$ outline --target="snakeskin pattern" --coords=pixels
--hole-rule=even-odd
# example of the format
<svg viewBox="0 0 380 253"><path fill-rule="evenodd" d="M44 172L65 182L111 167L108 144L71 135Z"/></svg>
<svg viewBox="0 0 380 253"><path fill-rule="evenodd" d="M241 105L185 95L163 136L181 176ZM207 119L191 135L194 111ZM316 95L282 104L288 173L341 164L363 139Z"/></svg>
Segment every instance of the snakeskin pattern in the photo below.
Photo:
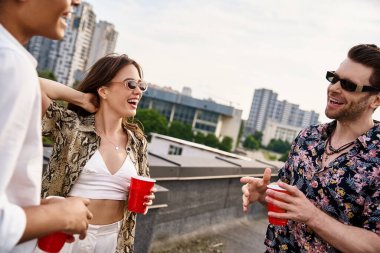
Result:
<svg viewBox="0 0 380 253"><path fill-rule="evenodd" d="M74 112L60 106L53 102L49 107L42 121L42 127L43 135L51 137L54 141L53 150L47 166L44 168L42 178L42 198L49 196L60 196L67 197L71 189L76 182L85 165L98 148L100 144L100 137L95 134L95 118L93 114L85 117L81 117ZM147 142L144 136L139 135L128 129L126 124L122 125L128 136L128 145L131 149L130 155L131 159L135 165L138 175L149 177L149 170L147 158ZM128 211L125 204L124 216L121 228L119 232L116 251L118 253L130 253L134 252L134 241L136 222L136 213Z"/></svg>

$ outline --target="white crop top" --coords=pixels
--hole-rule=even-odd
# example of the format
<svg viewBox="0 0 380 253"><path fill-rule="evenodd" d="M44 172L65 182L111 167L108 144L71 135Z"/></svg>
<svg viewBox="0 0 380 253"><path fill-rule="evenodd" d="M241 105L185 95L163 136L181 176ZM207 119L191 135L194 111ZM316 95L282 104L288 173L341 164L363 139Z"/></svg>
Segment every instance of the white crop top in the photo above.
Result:
<svg viewBox="0 0 380 253"><path fill-rule="evenodd" d="M124 200L126 200L126 193L130 184L130 180L131 176L137 175L136 169L129 155L128 154L120 169L113 175L108 170L99 150L96 150L92 157L87 162L77 181L74 185L69 194L70 196L74 196L95 199Z"/></svg>

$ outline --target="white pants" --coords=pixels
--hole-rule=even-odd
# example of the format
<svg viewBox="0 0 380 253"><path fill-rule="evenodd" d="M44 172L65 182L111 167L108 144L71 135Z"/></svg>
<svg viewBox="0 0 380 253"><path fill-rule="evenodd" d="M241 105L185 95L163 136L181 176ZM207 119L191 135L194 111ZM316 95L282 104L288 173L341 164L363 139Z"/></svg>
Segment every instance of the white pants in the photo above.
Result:
<svg viewBox="0 0 380 253"><path fill-rule="evenodd" d="M83 240L79 240L78 235L75 236L75 242L71 243L65 243L64 248L59 252L64 253L114 253L116 249L117 243L117 238L122 222L123 221L119 221L114 223L106 225L89 225L86 238Z"/></svg>

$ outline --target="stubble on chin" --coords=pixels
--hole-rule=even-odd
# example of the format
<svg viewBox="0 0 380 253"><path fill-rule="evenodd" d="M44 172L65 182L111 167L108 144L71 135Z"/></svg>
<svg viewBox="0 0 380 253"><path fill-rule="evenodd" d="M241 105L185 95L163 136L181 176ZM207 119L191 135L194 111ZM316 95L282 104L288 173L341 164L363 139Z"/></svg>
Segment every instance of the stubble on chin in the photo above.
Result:
<svg viewBox="0 0 380 253"><path fill-rule="evenodd" d="M355 120L360 117L360 116L366 109L368 105L368 96L365 96L354 104L348 104L348 106L340 109L333 112L330 112L326 106L325 113L325 115L330 119L341 121L351 121Z"/></svg>

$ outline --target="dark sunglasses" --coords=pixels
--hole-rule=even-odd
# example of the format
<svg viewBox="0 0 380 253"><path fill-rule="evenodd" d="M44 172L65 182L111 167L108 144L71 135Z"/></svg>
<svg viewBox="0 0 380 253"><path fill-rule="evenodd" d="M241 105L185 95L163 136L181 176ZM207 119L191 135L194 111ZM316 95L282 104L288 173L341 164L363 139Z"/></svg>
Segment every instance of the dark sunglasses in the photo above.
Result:
<svg viewBox="0 0 380 253"><path fill-rule="evenodd" d="M127 86L130 90L134 90L138 87L143 92L145 92L147 89L149 85L150 84L142 80L139 81L128 79L123 81L117 82L118 81L110 82L111 83L122 83L127 89Z"/></svg>
<svg viewBox="0 0 380 253"><path fill-rule="evenodd" d="M327 71L326 75L326 79L332 84L334 84L338 82L339 81L343 89L350 92L363 92L380 91L380 89L377 88L372 86L367 85L361 86L363 85L358 85L350 81L343 79L342 79L333 71Z"/></svg>

